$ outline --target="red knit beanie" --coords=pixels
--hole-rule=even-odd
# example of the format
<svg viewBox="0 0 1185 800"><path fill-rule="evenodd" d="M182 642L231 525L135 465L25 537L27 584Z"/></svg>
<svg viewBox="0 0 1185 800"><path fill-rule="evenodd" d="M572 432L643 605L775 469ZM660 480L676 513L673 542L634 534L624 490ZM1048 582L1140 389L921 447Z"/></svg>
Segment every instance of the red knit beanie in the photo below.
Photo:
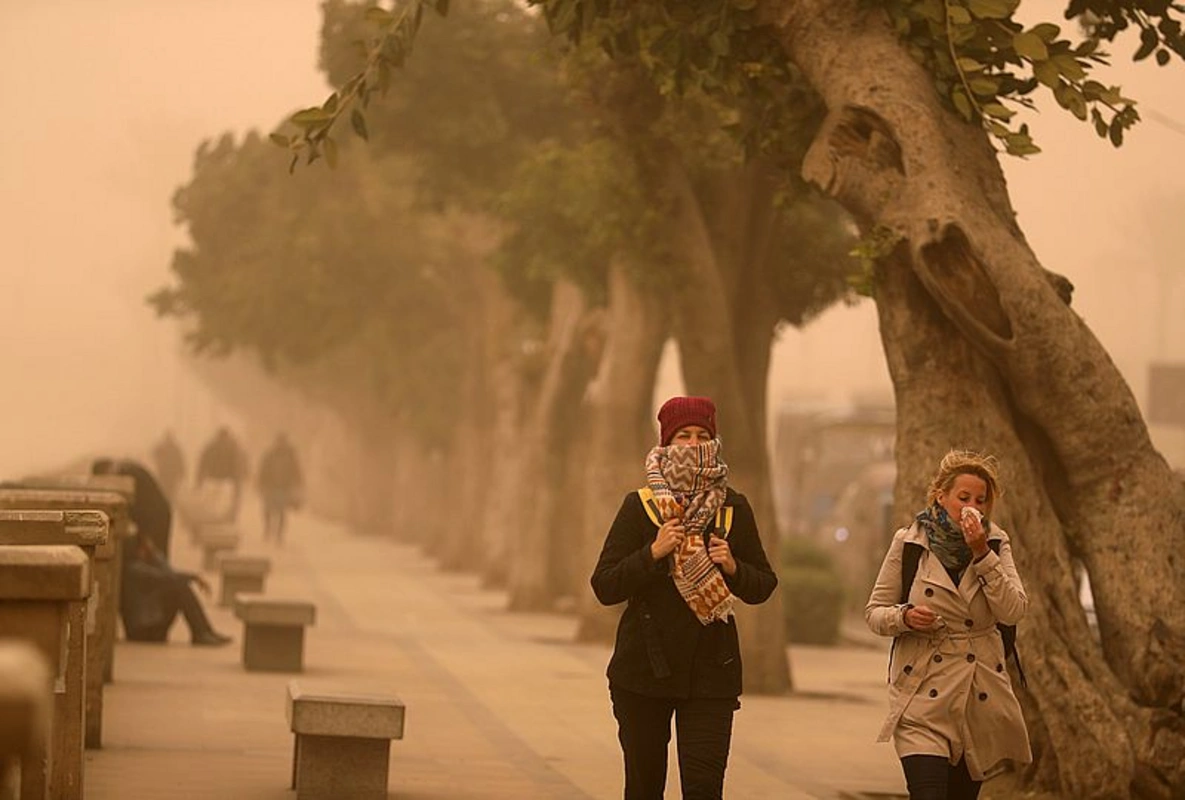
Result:
<svg viewBox="0 0 1185 800"><path fill-rule="evenodd" d="M712 400L706 397L675 396L666 401L659 410L657 417L660 424L660 445L666 447L678 430L687 426L696 425L705 428L714 439L716 435L716 409Z"/></svg>

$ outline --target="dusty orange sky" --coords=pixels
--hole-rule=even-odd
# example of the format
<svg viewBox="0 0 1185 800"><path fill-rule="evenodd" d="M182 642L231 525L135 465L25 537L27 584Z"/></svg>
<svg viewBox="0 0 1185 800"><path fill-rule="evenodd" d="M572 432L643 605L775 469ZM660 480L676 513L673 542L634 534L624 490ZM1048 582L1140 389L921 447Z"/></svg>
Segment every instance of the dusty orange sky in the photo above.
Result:
<svg viewBox="0 0 1185 800"><path fill-rule="evenodd" d="M0 478L102 449L134 453L172 425L194 446L227 417L180 366L175 330L155 320L142 299L167 280L171 250L183 239L172 223L169 198L188 177L192 152L203 138L271 126L292 109L322 99L326 89L314 66L320 17L318 0L41 0L35 3L0 0L0 93L10 117L0 132L0 291L7 302L0 323L0 366L8 377L0 401ZM1075 305L1111 352L1142 402L1147 364L1154 357L1185 360L1185 286L1180 255L1185 249L1185 170L1180 167L1185 134L1169 126L1173 117L1185 130L1185 68L1132 67L1122 55L1110 79L1170 122L1145 122L1117 152L1067 115L1053 110L1029 120L1045 153L1027 161L1007 159L1006 170L1022 225L1045 266L1068 275L1077 285ZM794 392L841 400L854 390L888 391L872 304L832 310L804 332L786 332L776 352L771 407ZM1160 439L1175 448L1179 432L1169 430Z"/></svg>

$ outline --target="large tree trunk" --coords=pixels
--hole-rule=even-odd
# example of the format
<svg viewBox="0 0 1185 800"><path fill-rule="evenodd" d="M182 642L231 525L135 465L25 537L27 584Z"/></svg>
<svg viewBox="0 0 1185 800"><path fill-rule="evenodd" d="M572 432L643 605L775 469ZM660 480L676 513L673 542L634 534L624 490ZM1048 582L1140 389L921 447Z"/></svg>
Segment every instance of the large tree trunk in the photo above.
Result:
<svg viewBox="0 0 1185 800"><path fill-rule="evenodd" d="M555 598L551 586L555 555L552 551L557 506L563 483L563 467L569 423L566 412L577 407L589 376L582 348L582 334L586 319L585 301L579 289L569 282L558 280L553 291L549 339L545 349L546 365L537 395L534 399L523 441L523 469L517 499L525 513L521 530L511 543L509 606L511 610L549 610Z"/></svg>
<svg viewBox="0 0 1185 800"><path fill-rule="evenodd" d="M1152 446L1134 399L1106 352L1068 305L1068 285L1042 268L1017 228L997 159L984 133L941 107L930 78L898 43L884 14L856 0L768 0L762 9L778 28L788 54L823 98L830 113L804 165L804 174L833 193L867 230L882 225L903 237L894 254L881 265L877 303L899 411L898 503L914 508L923 498L923 485L944 450L953 445L979 447L1001 456L1010 487L1002 520L1015 538L1018 561L1032 601L1029 618L1020 627L1020 647L1025 659L1041 761L1036 771L1067 796L1087 798L1180 797L1185 783L1185 669L1185 581L1181 580L1185 535L1185 492ZM1090 575L1102 637L1101 648L1090 635L1072 583L1070 555L1081 557Z"/></svg>
<svg viewBox="0 0 1185 800"><path fill-rule="evenodd" d="M578 641L612 641L619 609L602 607L589 589L588 578L598 557L608 528L625 494L644 483L643 462L645 453L656 443L651 411L655 380L667 327L664 295L639 286L636 278L619 257L610 265L608 309L604 321L605 340L598 373L589 386L584 400L587 447L583 449L587 462L579 553L584 569L576 595L579 618Z"/></svg>
<svg viewBox="0 0 1185 800"><path fill-rule="evenodd" d="M510 543L521 528L524 515L519 492L522 484L525 399L532 395L522 368L521 337L518 333L513 303L499 283L491 297L485 345L490 374L490 395L493 405L491 437L491 456L487 465L489 490L481 526L482 547L485 555L482 571L483 584L489 587L503 587L507 582Z"/></svg>
<svg viewBox="0 0 1185 800"><path fill-rule="evenodd" d="M773 564L778 560L776 522L770 486L765 429L765 379L768 373L769 344L778 316L772 305L757 299L743 309L733 307L732 297L742 294L729 285L714 251L710 233L686 171L676 157L669 160L668 185L675 204L673 238L686 270L675 307L675 322L684 377L690 393L711 395L717 406L724 457L730 468L730 482L749 497L762 532L763 543ZM792 688L781 603L774 599L753 609L738 604L745 690L765 694L780 694ZM745 346L754 345L753 328L767 330L766 345L755 354L738 352L740 319L744 317ZM760 374L760 392L745 391L754 385L753 374Z"/></svg>

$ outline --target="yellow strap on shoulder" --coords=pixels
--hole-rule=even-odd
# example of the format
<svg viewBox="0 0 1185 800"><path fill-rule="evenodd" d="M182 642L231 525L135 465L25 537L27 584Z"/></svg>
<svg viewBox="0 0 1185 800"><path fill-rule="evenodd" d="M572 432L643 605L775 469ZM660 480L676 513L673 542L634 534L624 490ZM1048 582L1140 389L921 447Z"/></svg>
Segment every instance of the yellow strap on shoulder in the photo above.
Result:
<svg viewBox="0 0 1185 800"><path fill-rule="evenodd" d="M721 506L716 515L716 524L717 530L723 530L724 534L722 538L727 538L730 531L733 519L733 512L734 510L732 506Z"/></svg>
<svg viewBox="0 0 1185 800"><path fill-rule="evenodd" d="M657 526L661 526L662 519L655 501L653 491L648 487L638 488L637 493L650 520ZM724 535L726 539L731 529L734 510L732 506L723 506L716 512L716 531L722 530Z"/></svg>
<svg viewBox="0 0 1185 800"><path fill-rule="evenodd" d="M653 491L648 487L642 487L636 491L642 503L647 515L656 526L661 527L662 521L657 505L654 499Z"/></svg>

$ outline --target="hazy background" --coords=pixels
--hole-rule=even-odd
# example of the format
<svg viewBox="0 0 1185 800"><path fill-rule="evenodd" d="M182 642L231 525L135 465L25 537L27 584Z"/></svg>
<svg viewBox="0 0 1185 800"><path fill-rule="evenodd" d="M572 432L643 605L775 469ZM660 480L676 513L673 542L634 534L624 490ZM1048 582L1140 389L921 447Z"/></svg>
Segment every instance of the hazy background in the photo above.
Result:
<svg viewBox="0 0 1185 800"><path fill-rule="evenodd" d="M157 322L143 298L167 281L172 249L182 241L168 205L174 189L189 178L193 151L200 141L227 131L268 130L292 109L321 101L328 90L315 66L320 17L319 0L39 0L0 0L0 95L7 113L0 135L0 362L0 478L102 450L130 453L142 450L170 425L191 452L218 424L235 420L189 373L174 324ZM1043 263L1076 283L1075 306L1111 353L1143 405L1147 367L1151 360L1185 361L1185 283L1181 271L1185 240L1185 177L1180 155L1185 139L1183 70L1134 65L1122 54L1103 82L1118 83L1139 102L1146 119L1118 152L1060 109L1029 120L1044 153L1028 161L1006 159L1005 167L1022 226ZM771 405L800 395L841 402L853 392L890 392L870 301L854 307L833 309L803 332L787 330L776 350ZM1157 443L1176 466L1185 465L1185 431L1154 428Z"/></svg>

